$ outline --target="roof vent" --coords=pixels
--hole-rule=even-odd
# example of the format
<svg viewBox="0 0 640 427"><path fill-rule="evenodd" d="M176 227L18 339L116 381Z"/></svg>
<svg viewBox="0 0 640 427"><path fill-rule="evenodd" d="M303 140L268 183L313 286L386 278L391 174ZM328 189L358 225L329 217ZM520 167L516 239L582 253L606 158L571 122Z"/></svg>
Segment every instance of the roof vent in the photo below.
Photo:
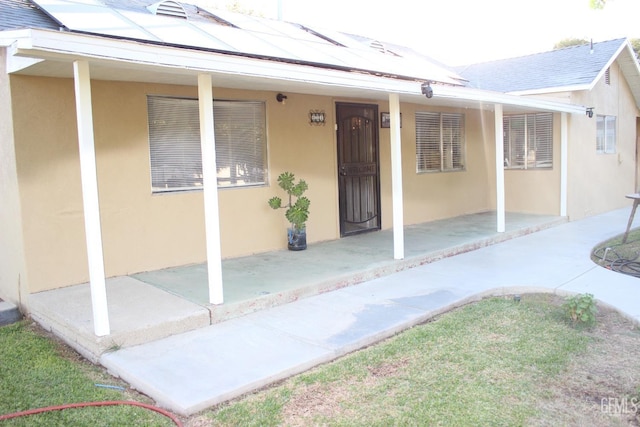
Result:
<svg viewBox="0 0 640 427"><path fill-rule="evenodd" d="M187 19L187 15L182 5L176 1L166 0L148 6L147 9L154 14L159 15L169 16Z"/></svg>
<svg viewBox="0 0 640 427"><path fill-rule="evenodd" d="M381 52L382 53L386 53L387 51L383 43L380 42L375 40L372 40L370 44L370 47Z"/></svg>

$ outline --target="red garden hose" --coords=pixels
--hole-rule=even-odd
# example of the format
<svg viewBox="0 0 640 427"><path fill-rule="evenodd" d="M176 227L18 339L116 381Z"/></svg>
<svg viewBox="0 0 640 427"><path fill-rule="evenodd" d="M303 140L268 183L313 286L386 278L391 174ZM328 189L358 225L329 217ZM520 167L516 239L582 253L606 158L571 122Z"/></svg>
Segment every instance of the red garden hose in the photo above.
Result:
<svg viewBox="0 0 640 427"><path fill-rule="evenodd" d="M176 416L165 410L148 404L132 401L99 401L97 402L90 402L66 404L57 406L53 406L28 410L9 414L0 415L0 421L25 416L37 414L51 411L75 408L106 406L127 405L140 407L157 412L172 420L178 427L182 427L182 423Z"/></svg>

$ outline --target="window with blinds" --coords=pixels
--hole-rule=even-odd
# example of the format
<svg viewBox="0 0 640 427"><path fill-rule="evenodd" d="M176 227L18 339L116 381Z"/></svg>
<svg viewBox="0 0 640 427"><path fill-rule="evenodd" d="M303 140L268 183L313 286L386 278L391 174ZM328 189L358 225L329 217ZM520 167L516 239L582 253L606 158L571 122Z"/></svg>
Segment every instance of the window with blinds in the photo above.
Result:
<svg viewBox="0 0 640 427"><path fill-rule="evenodd" d="M608 116L598 115L596 121L596 147L597 153L604 154L612 154L616 153L616 116Z"/></svg>
<svg viewBox="0 0 640 427"><path fill-rule="evenodd" d="M439 172L464 170L464 115L460 114L450 113L416 112L416 169L418 173L425 172Z"/></svg>
<svg viewBox="0 0 640 427"><path fill-rule="evenodd" d="M504 142L504 165L506 169L530 169L553 168L553 113L537 113L535 114L511 115L504 116L503 120Z"/></svg>
<svg viewBox="0 0 640 427"><path fill-rule="evenodd" d="M203 184L198 100L153 96L148 96L150 160L152 188L152 192L191 190L201 188ZM265 106L263 102L243 101L222 101L214 100L214 113L217 177L218 187L234 187L265 184L266 172L266 133Z"/></svg>

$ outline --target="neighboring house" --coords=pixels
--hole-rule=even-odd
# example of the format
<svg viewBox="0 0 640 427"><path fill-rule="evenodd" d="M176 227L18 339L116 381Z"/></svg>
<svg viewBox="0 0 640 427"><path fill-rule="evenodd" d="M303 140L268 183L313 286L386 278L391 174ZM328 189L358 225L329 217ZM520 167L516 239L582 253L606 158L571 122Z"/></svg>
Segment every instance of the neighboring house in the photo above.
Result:
<svg viewBox="0 0 640 427"><path fill-rule="evenodd" d="M94 299L95 335L108 335L109 325L101 321L105 277L208 261L211 303L222 303L221 259L286 248L283 217L272 213L265 201L274 194L276 176L288 170L307 180L314 211L308 223L308 242L346 238L355 233L393 228L399 240L403 226L477 212L498 211L496 228L503 232L505 210L579 218L627 206L624 195L636 191L636 144L640 73L628 41L618 40L579 47L517 59L477 65L455 72L412 50L353 35L166 1L151 5L144 1L0 0L0 243L0 297L17 303L29 313L28 294L90 281ZM394 245L394 257L403 258L402 244Z"/></svg>

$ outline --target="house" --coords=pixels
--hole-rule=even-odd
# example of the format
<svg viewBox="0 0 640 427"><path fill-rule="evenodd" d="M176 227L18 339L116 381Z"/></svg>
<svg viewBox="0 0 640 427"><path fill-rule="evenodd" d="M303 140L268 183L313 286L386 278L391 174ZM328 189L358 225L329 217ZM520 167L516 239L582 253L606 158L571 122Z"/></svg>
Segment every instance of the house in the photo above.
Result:
<svg viewBox="0 0 640 427"><path fill-rule="evenodd" d="M452 70L415 51L364 37L296 24L206 9L174 1L74 0L0 0L0 201L0 296L30 313L29 295L82 283L90 283L95 336L110 335L104 278L207 261L210 304L224 303L220 260L286 248L285 220L271 211L266 202L274 193L277 175L290 170L308 182L314 212L308 223L310 244L383 229L394 229L394 258L403 259L403 226L476 212L497 211L496 229L504 232L506 211L546 214L576 219L627 206L625 195L637 189L636 149L640 72L628 40L622 39Z"/></svg>
<svg viewBox="0 0 640 427"><path fill-rule="evenodd" d="M461 67L458 71L468 80L471 87L529 97L550 99L588 106L589 115L595 120L584 121L573 118L568 125L567 168L567 215L573 220L610 210L621 205L623 195L637 191L638 181L636 150L638 131L637 113L640 90L638 79L638 62L626 38L596 43L580 45L537 54ZM507 195L518 191L537 196L537 207L527 204L526 200L507 197L507 210L542 210L558 199L555 195L540 205L540 188L546 188L545 192L557 187L553 178L545 183L543 167L536 172L519 173L533 161L530 157L505 166L505 182ZM505 140L505 157L509 157L509 142Z"/></svg>

